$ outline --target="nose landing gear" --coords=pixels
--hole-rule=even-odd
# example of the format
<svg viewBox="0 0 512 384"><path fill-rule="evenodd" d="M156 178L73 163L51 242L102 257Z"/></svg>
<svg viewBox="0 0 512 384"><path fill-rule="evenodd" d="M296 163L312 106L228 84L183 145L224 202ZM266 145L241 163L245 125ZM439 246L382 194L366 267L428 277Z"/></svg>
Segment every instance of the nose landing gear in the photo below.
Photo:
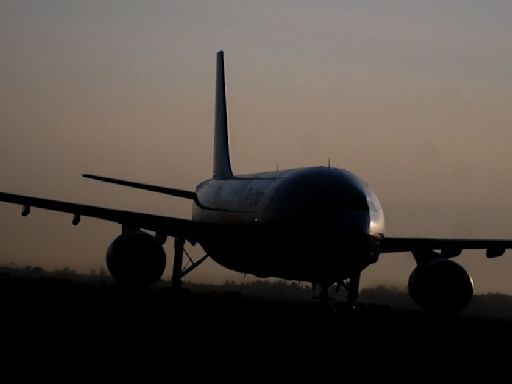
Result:
<svg viewBox="0 0 512 384"><path fill-rule="evenodd" d="M355 309L359 293L359 287L360 281L361 271L357 271L352 274L346 279L338 282L338 285L336 291L338 292L340 287L343 287L347 292L347 304L350 309ZM333 284L325 283L320 283L320 293L318 297L321 306L327 308L329 304L330 298L328 293L329 287Z"/></svg>
<svg viewBox="0 0 512 384"><path fill-rule="evenodd" d="M345 289L346 289L348 294L347 297L347 302L350 308L355 308L357 301L359 293L359 286L361 273L359 270L358 272L353 274L352 276L347 279L345 284L343 285Z"/></svg>

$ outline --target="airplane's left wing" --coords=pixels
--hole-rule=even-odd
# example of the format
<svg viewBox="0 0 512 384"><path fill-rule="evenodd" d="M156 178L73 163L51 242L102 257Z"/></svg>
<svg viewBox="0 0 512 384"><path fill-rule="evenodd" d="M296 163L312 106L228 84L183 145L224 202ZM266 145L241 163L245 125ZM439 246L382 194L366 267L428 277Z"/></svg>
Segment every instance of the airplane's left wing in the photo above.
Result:
<svg viewBox="0 0 512 384"><path fill-rule="evenodd" d="M75 215L73 221L74 224L78 223L80 216L92 217L117 223L131 227L144 229L157 232L163 234L188 240L194 242L201 238L204 233L206 233L208 224L195 222L189 220L163 216L120 210L66 202L14 194L0 192L0 201L17 204L24 206L22 213L26 216L30 211L30 207L36 207L49 210L69 213Z"/></svg>
<svg viewBox="0 0 512 384"><path fill-rule="evenodd" d="M453 257L457 256L465 249L485 249L487 257L491 258L501 256L508 249L512 249L512 240L471 239L456 239L422 238L403 238L385 237L379 245L380 253L405 252L417 253L427 251L440 250L442 255L449 257Z"/></svg>

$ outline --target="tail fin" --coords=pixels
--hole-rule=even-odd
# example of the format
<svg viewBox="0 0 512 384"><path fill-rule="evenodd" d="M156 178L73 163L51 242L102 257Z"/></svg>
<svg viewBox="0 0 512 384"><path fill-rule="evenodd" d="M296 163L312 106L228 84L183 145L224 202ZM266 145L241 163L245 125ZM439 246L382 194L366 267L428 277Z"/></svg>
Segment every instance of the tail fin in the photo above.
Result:
<svg viewBox="0 0 512 384"><path fill-rule="evenodd" d="M215 123L214 140L214 161L213 178L223 178L232 177L233 175L231 168L229 149L228 127L227 114L226 93L224 67L224 56L223 51L217 52L216 87Z"/></svg>

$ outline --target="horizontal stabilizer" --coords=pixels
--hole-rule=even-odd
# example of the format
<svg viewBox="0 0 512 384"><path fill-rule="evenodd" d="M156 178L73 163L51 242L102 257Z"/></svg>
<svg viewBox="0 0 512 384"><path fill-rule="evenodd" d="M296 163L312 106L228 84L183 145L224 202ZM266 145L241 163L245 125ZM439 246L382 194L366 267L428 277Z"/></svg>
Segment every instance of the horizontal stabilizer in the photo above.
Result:
<svg viewBox="0 0 512 384"><path fill-rule="evenodd" d="M133 188L145 190L174 196L194 200L198 200L195 192L178 189L145 184L136 182L127 181L119 179L111 178L88 174L82 174L83 177L99 181L116 184Z"/></svg>

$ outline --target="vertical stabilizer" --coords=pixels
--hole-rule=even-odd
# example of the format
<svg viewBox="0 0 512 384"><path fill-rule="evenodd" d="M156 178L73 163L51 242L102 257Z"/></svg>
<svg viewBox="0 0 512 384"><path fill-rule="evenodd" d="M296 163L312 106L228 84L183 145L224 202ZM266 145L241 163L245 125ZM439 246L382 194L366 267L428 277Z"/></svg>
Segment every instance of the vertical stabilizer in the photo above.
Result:
<svg viewBox="0 0 512 384"><path fill-rule="evenodd" d="M214 142L214 161L213 178L225 178L233 176L231 168L229 149L228 124L227 117L226 90L225 84L224 61L224 55L222 51L217 52L216 87Z"/></svg>

